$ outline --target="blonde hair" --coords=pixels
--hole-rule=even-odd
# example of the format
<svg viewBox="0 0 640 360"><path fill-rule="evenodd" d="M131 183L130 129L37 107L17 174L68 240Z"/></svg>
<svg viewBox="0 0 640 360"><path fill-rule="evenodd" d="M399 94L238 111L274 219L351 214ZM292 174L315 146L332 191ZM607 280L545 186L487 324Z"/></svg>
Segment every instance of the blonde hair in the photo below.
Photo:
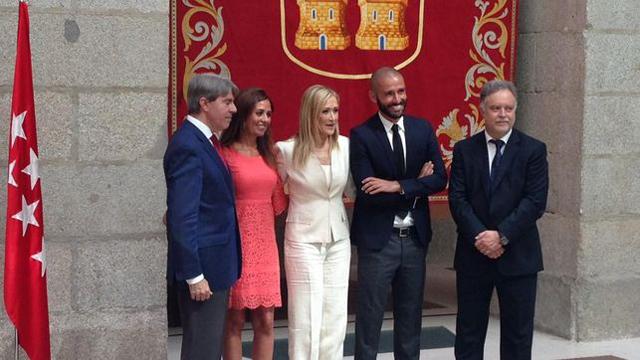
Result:
<svg viewBox="0 0 640 360"><path fill-rule="evenodd" d="M295 168L302 168L306 163L314 147L320 145L321 139L317 123L323 108L330 98L335 98L339 104L340 98L336 91L328 87L321 85L311 85L304 93L302 97L299 118L299 129L297 135L294 137L293 164ZM336 125L336 131L329 138L330 146L330 150L338 146L338 142L339 130L337 122Z"/></svg>

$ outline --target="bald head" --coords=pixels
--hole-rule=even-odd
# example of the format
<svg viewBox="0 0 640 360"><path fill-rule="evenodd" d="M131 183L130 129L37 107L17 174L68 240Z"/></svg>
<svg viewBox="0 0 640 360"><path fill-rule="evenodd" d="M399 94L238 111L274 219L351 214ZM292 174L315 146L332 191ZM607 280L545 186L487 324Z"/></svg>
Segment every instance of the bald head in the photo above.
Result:
<svg viewBox="0 0 640 360"><path fill-rule="evenodd" d="M390 67L383 67L376 70L372 75L370 83L370 89L375 93L379 88L382 80L388 78L398 78L404 81L403 77L401 73L395 69Z"/></svg>
<svg viewBox="0 0 640 360"><path fill-rule="evenodd" d="M372 74L371 81L371 87L369 94L371 101L377 104L380 113L389 121L395 122L402 117L407 103L407 98L404 80L402 75L395 69L388 67L384 67L377 70Z"/></svg>

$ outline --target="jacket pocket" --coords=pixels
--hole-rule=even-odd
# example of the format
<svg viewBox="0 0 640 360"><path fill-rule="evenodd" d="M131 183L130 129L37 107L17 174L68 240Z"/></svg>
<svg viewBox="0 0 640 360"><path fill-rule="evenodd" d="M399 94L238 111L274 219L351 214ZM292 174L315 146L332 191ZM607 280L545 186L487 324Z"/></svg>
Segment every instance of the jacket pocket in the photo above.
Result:
<svg viewBox="0 0 640 360"><path fill-rule="evenodd" d="M211 234L203 236L198 239L198 248L200 249L215 246L223 245L227 244L232 236L228 234Z"/></svg>

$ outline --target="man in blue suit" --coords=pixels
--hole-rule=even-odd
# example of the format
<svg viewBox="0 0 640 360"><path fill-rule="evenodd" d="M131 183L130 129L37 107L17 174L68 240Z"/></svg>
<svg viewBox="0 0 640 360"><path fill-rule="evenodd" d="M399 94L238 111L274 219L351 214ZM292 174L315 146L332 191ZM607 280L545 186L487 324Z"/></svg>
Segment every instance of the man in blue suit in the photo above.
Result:
<svg viewBox="0 0 640 360"><path fill-rule="evenodd" d="M454 147L449 194L450 209L458 230L458 234L454 265L457 273L458 312L456 330L455 355L457 359L483 359L484 345L488 322L491 296L495 287L499 301L501 332L500 349L501 359L517 360L531 358L534 313L536 293L537 273L543 269L541 247L536 221L542 216L545 210L548 188L548 169L545 144L514 129L517 93L515 86L511 82L494 80L485 84L481 92L480 106L485 123L485 130L468 139L458 142Z"/></svg>
<svg viewBox="0 0 640 360"><path fill-rule="evenodd" d="M407 97L403 76L394 69L386 67L374 72L371 79L370 99L378 105L378 113L350 132L350 161L352 176L359 189L356 197L351 232L352 242L357 246L358 260L358 291L356 317L356 359L375 359L378 351L379 338L388 291L392 286L394 314L394 355L396 359L419 359L426 254L431 235L428 196L444 189L447 179L437 140L428 121L404 115Z"/></svg>
<svg viewBox="0 0 640 360"><path fill-rule="evenodd" d="M164 169L167 187L167 223L169 238L167 273L168 281L176 283L178 290L178 302L183 330L181 359L221 359L223 331L230 287L235 283L240 273L240 242L234 200L234 192L230 174L218 151L218 135L227 128L236 109L233 101L238 89L230 81L211 75L195 75L188 84L188 115L186 120L170 141L164 157Z"/></svg>

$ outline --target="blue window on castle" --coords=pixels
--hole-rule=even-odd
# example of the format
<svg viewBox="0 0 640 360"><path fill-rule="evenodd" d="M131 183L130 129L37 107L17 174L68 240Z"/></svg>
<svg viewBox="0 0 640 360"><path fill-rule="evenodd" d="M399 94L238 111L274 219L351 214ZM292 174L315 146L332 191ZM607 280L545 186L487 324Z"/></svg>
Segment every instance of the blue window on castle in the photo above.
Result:
<svg viewBox="0 0 640 360"><path fill-rule="evenodd" d="M329 16L329 20L334 20L334 9L329 9L328 16Z"/></svg>
<svg viewBox="0 0 640 360"><path fill-rule="evenodd" d="M311 12L311 18L314 20L318 19L317 18L317 11L316 9L312 9Z"/></svg>
<svg viewBox="0 0 640 360"><path fill-rule="evenodd" d="M325 34L321 34L319 38L319 49L322 50L327 50L327 37Z"/></svg>
<svg viewBox="0 0 640 360"><path fill-rule="evenodd" d="M380 35L379 38L379 50L385 50L386 48L386 39L385 35Z"/></svg>
<svg viewBox="0 0 640 360"><path fill-rule="evenodd" d="M376 10L373 10L372 15L372 19L374 22L377 21L377 17L378 15Z"/></svg>
<svg viewBox="0 0 640 360"><path fill-rule="evenodd" d="M394 21L394 14L393 10L390 10L388 14L389 21L392 22Z"/></svg>

